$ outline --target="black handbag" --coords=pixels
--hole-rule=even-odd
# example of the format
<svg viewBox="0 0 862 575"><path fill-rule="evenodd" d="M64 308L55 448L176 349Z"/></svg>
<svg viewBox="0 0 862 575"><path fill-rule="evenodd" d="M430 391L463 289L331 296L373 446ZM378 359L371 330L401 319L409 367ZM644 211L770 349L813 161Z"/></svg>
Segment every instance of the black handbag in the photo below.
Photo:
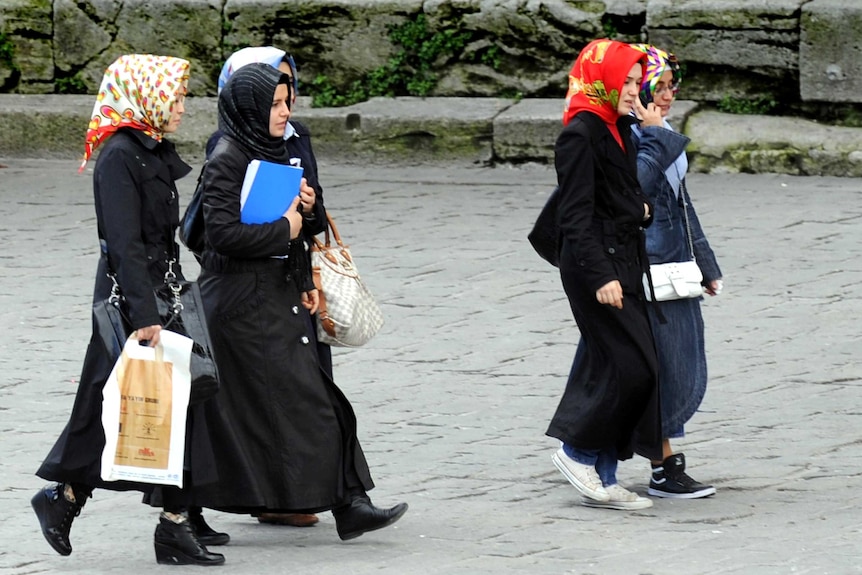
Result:
<svg viewBox="0 0 862 575"><path fill-rule="evenodd" d="M559 185L551 193L540 213L532 229L528 235L528 239L538 255L555 267L559 267L560 241L560 229L558 219L559 193Z"/></svg>
<svg viewBox="0 0 862 575"><path fill-rule="evenodd" d="M154 289L154 295L163 329L169 329L193 340L190 362L191 387L190 404L199 403L214 396L219 388L219 379L200 291L197 282L178 280L169 266L164 284ZM111 295L104 300L96 302L93 307L94 327L111 361L116 362L132 329L125 308L125 301L115 276L108 263L108 275L113 283ZM103 243L103 257L107 258L107 253Z"/></svg>
<svg viewBox="0 0 862 575"><path fill-rule="evenodd" d="M203 208L203 176L207 165L205 162L198 177L195 190L186 209L181 219L178 230L179 238L183 243L194 255L199 262L205 246L205 234Z"/></svg>

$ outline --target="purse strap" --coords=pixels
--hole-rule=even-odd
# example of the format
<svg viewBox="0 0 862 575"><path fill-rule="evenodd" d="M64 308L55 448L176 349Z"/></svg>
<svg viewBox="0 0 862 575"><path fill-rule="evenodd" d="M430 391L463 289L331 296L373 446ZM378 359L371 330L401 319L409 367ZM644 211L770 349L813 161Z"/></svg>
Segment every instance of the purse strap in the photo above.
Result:
<svg viewBox="0 0 862 575"><path fill-rule="evenodd" d="M342 240L335 223L332 217L328 211L326 211L327 226L324 231L324 240L323 242L315 236L313 238L313 247L317 248L318 250L327 249L331 247L331 236L335 241L339 247L345 247ZM332 236L329 234L331 229Z"/></svg>
<svg viewBox="0 0 862 575"><path fill-rule="evenodd" d="M688 194L684 179L680 179L680 194L686 227L686 233L692 261L696 261L695 252L694 252L692 236L690 222L688 212Z"/></svg>

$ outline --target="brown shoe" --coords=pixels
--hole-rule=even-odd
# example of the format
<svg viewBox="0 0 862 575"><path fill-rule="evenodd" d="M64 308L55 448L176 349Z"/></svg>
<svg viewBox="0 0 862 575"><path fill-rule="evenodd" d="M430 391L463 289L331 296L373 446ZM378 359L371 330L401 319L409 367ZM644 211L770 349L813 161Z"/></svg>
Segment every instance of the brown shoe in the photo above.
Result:
<svg viewBox="0 0 862 575"><path fill-rule="evenodd" d="M257 520L262 523L280 525L285 525L299 527L309 527L319 522L319 518L314 514L292 513L260 513Z"/></svg>

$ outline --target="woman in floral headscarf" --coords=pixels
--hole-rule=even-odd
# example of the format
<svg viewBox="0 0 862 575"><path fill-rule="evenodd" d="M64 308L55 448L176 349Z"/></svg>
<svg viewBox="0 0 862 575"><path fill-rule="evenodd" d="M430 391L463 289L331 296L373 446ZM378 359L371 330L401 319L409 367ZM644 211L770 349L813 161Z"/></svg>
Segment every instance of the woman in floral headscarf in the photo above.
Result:
<svg viewBox="0 0 862 575"><path fill-rule="evenodd" d="M644 55L628 45L610 40L595 40L582 49L570 73L562 130L554 148L559 191L558 221L561 234L559 264L562 283L581 334L580 341L564 393L546 434L563 442L553 457L554 464L581 494L583 505L627 510L648 508L653 502L620 486L615 475L618 460L630 458L635 451L650 458L660 454L660 427L657 391L657 364L642 285L642 276L647 267L642 227L652 224L652 207L637 183L636 158L629 131L635 120L629 114L636 102L642 78Z"/></svg>
<svg viewBox="0 0 862 575"><path fill-rule="evenodd" d="M93 173L95 209L101 249L94 291L94 302L108 298L112 284L107 272L113 272L125 298L127 316L137 339L156 346L162 328L153 289L162 283L170 267L182 280L174 238L179 218L179 203L175 181L190 171L165 136L177 130L183 116L189 69L188 61L170 56L123 55L109 66L103 78L86 135L83 171L96 148L102 147ZM148 494L155 486L121 481L103 482L100 477L101 456L105 443L101 420L102 391L117 357L94 330L87 350L72 412L68 423L36 474L54 483L38 491L31 501L46 540L62 556L72 552L69 536L72 522L96 487L115 490L139 490ZM187 492L175 487L162 487L164 506L154 537L158 563L216 565L224 562L223 555L210 553L199 541L186 513ZM195 455L184 485L214 481L212 464ZM188 439L191 453L206 454L211 448L199 434Z"/></svg>
<svg viewBox="0 0 862 575"><path fill-rule="evenodd" d="M635 44L635 48L648 56L647 66L636 111L644 123L634 131L638 147L638 177L642 188L654 206L656 223L646 231L646 243L650 264L690 260L692 256L687 235L690 228L693 254L702 273L705 292L714 297L720 290L722 275L713 252L706 238L684 183L688 164L684 150L690 139L673 131L666 118L680 86L681 74L676 58L664 50L645 44ZM698 498L714 495L715 487L700 483L687 475L685 456L672 450L669 439L684 436L684 425L697 410L705 394L707 383L704 325L700 307L701 298L658 302L648 310L658 352L662 424L662 458L653 459L649 495L673 498Z"/></svg>

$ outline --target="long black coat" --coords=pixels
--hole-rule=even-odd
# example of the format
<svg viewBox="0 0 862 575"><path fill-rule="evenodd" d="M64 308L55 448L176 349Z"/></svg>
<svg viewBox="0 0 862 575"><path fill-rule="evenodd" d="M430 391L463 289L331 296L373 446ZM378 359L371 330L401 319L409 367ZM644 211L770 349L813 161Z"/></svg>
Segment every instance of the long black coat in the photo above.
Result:
<svg viewBox="0 0 862 575"><path fill-rule="evenodd" d="M121 129L101 147L94 171L94 197L99 237L106 246L111 265L125 297L132 330L161 323L152 290L163 283L169 256L175 252L174 236L179 220L179 203L175 180L187 175L191 168L180 159L171 143L166 140L159 143L137 130ZM148 493L154 486L122 482L102 482L100 478L101 455L105 442L101 419L102 390L117 358L112 351L106 350L94 327L85 358L73 408L67 425L37 472L38 476L51 481L70 482L116 490L138 489ZM188 478L194 482L203 483L214 480L212 461L207 457L211 450L205 434L194 433L196 407L190 410L187 458L192 473ZM93 297L95 302L109 297L111 289L104 257L99 258ZM182 272L178 261L173 268L181 280Z"/></svg>
<svg viewBox="0 0 862 575"><path fill-rule="evenodd" d="M320 365L305 311L300 304L300 288L287 274L291 262L275 257L289 252L290 226L286 219L259 225L240 224L240 191L246 168L254 156L228 136L223 136L214 149L204 174L204 209L207 243L199 279L221 381L220 391L207 410L207 425L215 446L219 483L194 492L194 505L242 513L266 511L320 511L347 503L350 490L367 490L373 487L365 458L356 436L356 421L350 404Z"/></svg>
<svg viewBox="0 0 862 575"><path fill-rule="evenodd" d="M565 391L547 433L581 450L616 448L620 459L631 457L633 450L652 459L661 459L661 444L656 355L643 292L642 276L647 266L642 227L652 222L643 220L645 204L650 204L637 182L636 152L630 137L630 117L621 117L617 125L627 149L624 153L600 117L583 111L559 134L555 149L555 161L560 191L558 216L562 235L560 262L561 279L581 335L581 339ZM612 280L620 280L624 296L622 310L597 302L596 291Z"/></svg>
<svg viewBox="0 0 862 575"><path fill-rule="evenodd" d="M294 134L284 142L290 155L290 164L303 168L303 177L307 179L307 184L315 190L316 196L315 204L312 214L304 219L302 234L310 245L313 236L322 233L326 228L326 213L323 192L318 176L318 167L311 140L311 133L305 125L292 119L290 123L294 129ZM316 336L317 318L309 315L307 319L309 323L309 330L316 344L320 364L330 377L334 379L331 347L327 344L318 341ZM207 159L211 156L217 144L223 135L222 131L218 130L207 140L206 151Z"/></svg>

